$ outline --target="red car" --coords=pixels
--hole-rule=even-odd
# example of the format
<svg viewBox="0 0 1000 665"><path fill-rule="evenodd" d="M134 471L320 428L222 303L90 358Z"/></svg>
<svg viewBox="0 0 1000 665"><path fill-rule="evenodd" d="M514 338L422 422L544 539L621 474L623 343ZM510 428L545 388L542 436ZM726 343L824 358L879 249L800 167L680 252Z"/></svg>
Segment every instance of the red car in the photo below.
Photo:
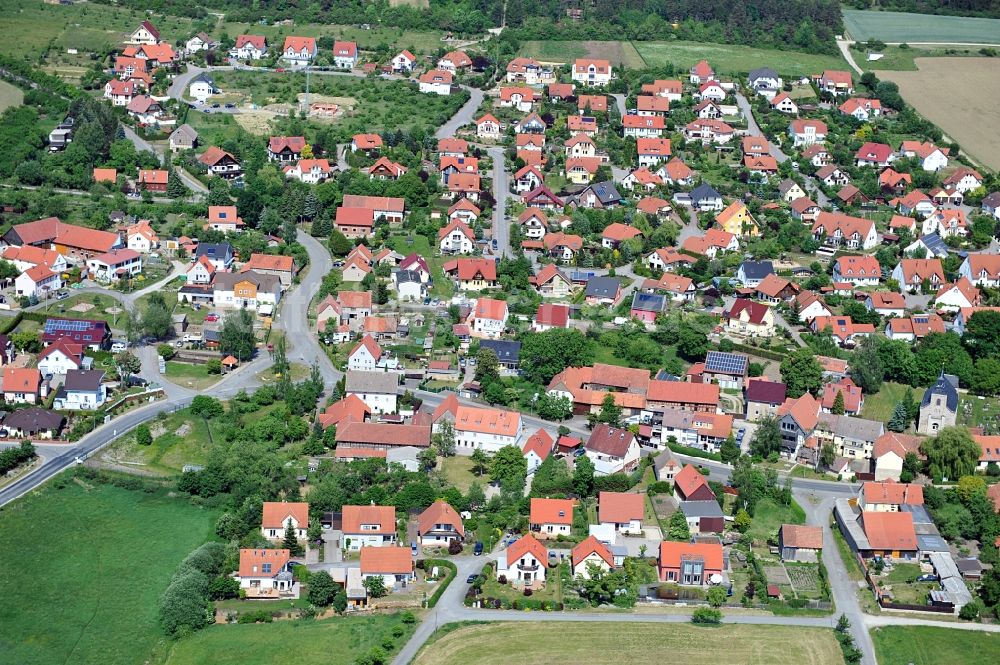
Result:
<svg viewBox="0 0 1000 665"><path fill-rule="evenodd" d="M212 313L205 316L205 322L215 322L219 320L219 315L214 313Z"/></svg>
<svg viewBox="0 0 1000 665"><path fill-rule="evenodd" d="M276 67L275 72L281 73L285 72L285 69L283 68L277 68Z"/></svg>

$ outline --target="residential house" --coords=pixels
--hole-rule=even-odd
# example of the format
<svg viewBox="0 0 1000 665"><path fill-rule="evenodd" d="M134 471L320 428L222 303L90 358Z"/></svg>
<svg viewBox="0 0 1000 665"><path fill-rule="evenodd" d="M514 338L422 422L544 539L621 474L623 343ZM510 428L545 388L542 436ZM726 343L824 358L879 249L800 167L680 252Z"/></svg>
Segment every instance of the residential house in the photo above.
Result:
<svg viewBox="0 0 1000 665"><path fill-rule="evenodd" d="M708 351L704 362L692 366L692 370L696 370L692 377L701 376L701 383L716 383L721 389L736 389L742 391L748 377L749 360L747 356L730 352Z"/></svg>
<svg viewBox="0 0 1000 665"><path fill-rule="evenodd" d="M617 278L608 276L595 276L588 280L585 289L585 303L592 304L613 306L618 302L621 297L621 284Z"/></svg>
<svg viewBox="0 0 1000 665"><path fill-rule="evenodd" d="M455 433L457 453L470 456L474 450L481 449L488 453L494 453L503 447L510 445L519 447L523 431L523 425L520 412L484 407L473 407L458 403L457 398L454 394L449 394L433 412L431 419L436 433L440 428L443 419L452 422Z"/></svg>
<svg viewBox="0 0 1000 665"><path fill-rule="evenodd" d="M206 257L215 267L216 271L228 271L235 259L235 253L231 244L227 242L221 243L200 243L197 248L194 255L196 260L200 257Z"/></svg>
<svg viewBox="0 0 1000 665"><path fill-rule="evenodd" d="M823 212L818 214L811 228L811 232L816 240L823 241L834 246L845 246L852 249L870 250L879 243L879 237L873 220L855 217L840 213Z"/></svg>
<svg viewBox="0 0 1000 665"><path fill-rule="evenodd" d="M608 60L584 58L578 58L574 62L571 74L571 80L583 86L600 87L608 85L612 79L613 73L612 66Z"/></svg>
<svg viewBox="0 0 1000 665"><path fill-rule="evenodd" d="M730 310L723 314L723 319L726 323L728 331L735 334L751 337L770 337L775 334L774 315L772 309L766 305L755 301L740 298L736 300Z"/></svg>
<svg viewBox="0 0 1000 665"><path fill-rule="evenodd" d="M550 329L557 328L567 328L569 317L569 306L562 304L541 303L531 323L531 330L534 332L543 332Z"/></svg>
<svg viewBox="0 0 1000 665"><path fill-rule="evenodd" d="M646 138L656 138L660 137L665 128L665 121L662 116L650 115L645 116L641 115L627 115L622 119L623 127L623 133L625 137Z"/></svg>
<svg viewBox="0 0 1000 665"><path fill-rule="evenodd" d="M363 548L378 547L393 547L397 541L397 535L395 509L393 506L384 506L370 505L366 506L350 505L343 505L342 510L342 530L343 534L341 545L344 549L352 551L359 551Z"/></svg>
<svg viewBox="0 0 1000 665"><path fill-rule="evenodd" d="M59 435L66 421L65 417L53 411L34 407L16 409L4 419L3 424L12 438L38 440L52 439Z"/></svg>
<svg viewBox="0 0 1000 665"><path fill-rule="evenodd" d="M710 185L706 183L702 183L690 192L690 201L693 208L699 211L714 211L718 212L723 210L723 200L721 194Z"/></svg>
<svg viewBox="0 0 1000 665"><path fill-rule="evenodd" d="M457 50L448 53L437 61L437 68L454 74L459 70L471 67L473 63L471 58L463 51Z"/></svg>
<svg viewBox="0 0 1000 665"><path fill-rule="evenodd" d="M851 97L843 102L838 108L842 114L852 116L860 122L867 122L872 119L880 117L882 114L881 102L877 99L873 99L857 97Z"/></svg>
<svg viewBox="0 0 1000 665"><path fill-rule="evenodd" d="M531 110L535 101L533 88L528 87L501 87L499 94L499 105L502 107L512 107L522 112L527 113Z"/></svg>
<svg viewBox="0 0 1000 665"><path fill-rule="evenodd" d="M522 448L522 452L527 463L527 474L532 475L554 450L555 441L544 429L539 429L531 436L526 440Z"/></svg>
<svg viewBox="0 0 1000 665"><path fill-rule="evenodd" d="M637 146L638 164L639 167L646 167L655 166L661 162L668 162L672 154L670 139L652 138L638 138L636 142Z"/></svg>
<svg viewBox="0 0 1000 665"><path fill-rule="evenodd" d="M787 388L785 384L762 379L750 379L747 384L746 395L746 420L755 422L763 418L776 416L778 408L785 402Z"/></svg>
<svg viewBox="0 0 1000 665"><path fill-rule="evenodd" d="M188 96L204 104L209 97L219 92L210 76L205 73L201 73L189 82L188 87Z"/></svg>
<svg viewBox="0 0 1000 665"><path fill-rule="evenodd" d="M852 76L849 72L838 70L826 70L818 79L818 86L821 91L829 93L835 97L842 95L850 95L854 92Z"/></svg>
<svg viewBox="0 0 1000 665"><path fill-rule="evenodd" d="M943 184L946 189L953 189L963 194L965 194L983 186L983 176L977 171L967 167L961 167L943 180Z"/></svg>
<svg viewBox="0 0 1000 665"><path fill-rule="evenodd" d="M287 36L283 45L281 59L285 61L288 65L295 67L301 67L308 66L315 58L317 54L316 39L311 37Z"/></svg>
<svg viewBox="0 0 1000 665"><path fill-rule="evenodd" d="M472 254L475 248L475 235L471 228L465 223L456 219L438 231L439 241L439 247L442 253L449 254Z"/></svg>
<svg viewBox="0 0 1000 665"><path fill-rule="evenodd" d="M399 586L404 588L415 580L414 561L410 547L394 546L374 547L366 546L361 548L359 562L360 572L363 583L374 577L381 577L385 588L391 590Z"/></svg>
<svg viewBox="0 0 1000 665"><path fill-rule="evenodd" d="M923 289L925 282L929 288L935 291L945 282L944 270L940 259L915 259L903 258L894 269L891 276L899 283L901 292L917 292Z"/></svg>
<svg viewBox="0 0 1000 665"><path fill-rule="evenodd" d="M889 320L886 325L885 332L887 338L912 342L922 339L932 333L945 333L945 326L943 320L936 314L929 314L923 313L904 318L894 318Z"/></svg>
<svg viewBox="0 0 1000 665"><path fill-rule="evenodd" d="M444 273L454 278L457 285L461 291L478 291L497 287L497 262L493 260L484 258L460 258L446 262L443 267Z"/></svg>
<svg viewBox="0 0 1000 665"><path fill-rule="evenodd" d="M818 424L821 405L810 393L806 392L798 398L788 398L779 408L777 414L782 439L781 444L781 454L790 459L796 459L799 449L812 434Z"/></svg>
<svg viewBox="0 0 1000 665"><path fill-rule="evenodd" d="M594 535L590 535L572 549L571 556L572 574L574 578L590 579L594 570L606 572L616 567L613 554L608 547L597 539Z"/></svg>
<svg viewBox="0 0 1000 665"><path fill-rule="evenodd" d="M723 550L721 543L689 543L665 541L660 544L658 565L660 581L676 583L680 585L705 587L722 582L725 569Z"/></svg>
<svg viewBox="0 0 1000 665"><path fill-rule="evenodd" d="M639 116L657 116L664 117L669 111L669 100L665 97L646 95L639 95L637 98L637 106L636 111Z"/></svg>
<svg viewBox="0 0 1000 665"><path fill-rule="evenodd" d="M138 174L137 185L140 190L155 193L166 193L169 179L169 172L158 169L141 169Z"/></svg>
<svg viewBox="0 0 1000 665"><path fill-rule="evenodd" d="M383 146L383 140L381 136L377 134L357 134L353 136L350 148L352 153L360 151L369 156L376 156Z"/></svg>
<svg viewBox="0 0 1000 665"><path fill-rule="evenodd" d="M905 300L901 294L897 292L883 291L875 291L868 294L865 301L866 308L886 317L897 316L902 316L905 312L906 307Z"/></svg>
<svg viewBox="0 0 1000 665"><path fill-rule="evenodd" d="M448 209L448 218L449 222L459 222L468 225L474 223L479 217L481 213L480 209L473 203L465 198L461 198Z"/></svg>
<svg viewBox="0 0 1000 665"><path fill-rule="evenodd" d="M706 60L701 60L689 70L689 80L691 84L698 85L704 82L715 79L715 74L713 70Z"/></svg>
<svg viewBox="0 0 1000 665"><path fill-rule="evenodd" d="M773 273L768 275L757 285L754 297L759 300L772 304L776 304L794 299L800 289L798 285L784 278L778 276Z"/></svg>
<svg viewBox="0 0 1000 665"><path fill-rule="evenodd" d="M497 580L502 580L516 587L531 588L545 582L548 553L546 548L530 533L511 544L498 555L496 572Z"/></svg>
<svg viewBox="0 0 1000 665"><path fill-rule="evenodd" d="M917 436L892 432L886 432L877 439L873 448L872 459L874 467L874 480L878 482L888 480L898 482L902 472L904 460L909 453L920 455L919 449L923 439Z"/></svg>
<svg viewBox="0 0 1000 665"><path fill-rule="evenodd" d="M64 375L73 370L88 369L92 365L91 358L84 356L82 345L71 343L61 339L41 350L37 357L37 368L44 375Z"/></svg>
<svg viewBox="0 0 1000 665"><path fill-rule="evenodd" d="M681 186L688 186L692 183L694 172L682 161L678 157L674 157L665 164L660 166L655 173L667 184Z"/></svg>
<svg viewBox="0 0 1000 665"><path fill-rule="evenodd" d="M724 144L729 142L735 136L735 130L729 125L721 120L708 118L709 119L697 119L687 124L684 129L685 139L689 141L699 141L705 144Z"/></svg>
<svg viewBox="0 0 1000 665"><path fill-rule="evenodd" d="M580 207L594 209L610 209L622 204L624 199L612 181L603 181L590 184L572 197L571 204Z"/></svg>
<svg viewBox="0 0 1000 665"><path fill-rule="evenodd" d="M808 146L824 142L829 131L827 125L823 121L812 119L793 119L789 126L789 134L793 139L793 147Z"/></svg>
<svg viewBox="0 0 1000 665"><path fill-rule="evenodd" d="M472 334L478 337L497 338L501 337L505 331L509 313L506 301L497 300L489 298L478 298L470 320Z"/></svg>
<svg viewBox="0 0 1000 665"><path fill-rule="evenodd" d="M991 254L969 253L959 267L959 274L974 285L978 287L986 287L995 288L1000 287L1000 256Z"/></svg>
<svg viewBox="0 0 1000 665"><path fill-rule="evenodd" d="M794 303L793 308L797 308L798 312L798 318L803 322L808 323L818 316L832 316L832 312L827 306L825 302L821 296L811 291L804 291L797 296Z"/></svg>
<svg viewBox="0 0 1000 665"><path fill-rule="evenodd" d="M976 307L980 302L980 292L969 279L963 276L952 284L948 283L941 286L934 298L934 307L940 311L956 312L962 309Z"/></svg>
<svg viewBox="0 0 1000 665"><path fill-rule="evenodd" d="M769 101L772 108L782 113L790 115L797 115L799 111L799 108L795 101L785 92L779 92Z"/></svg>
<svg viewBox="0 0 1000 665"><path fill-rule="evenodd" d="M735 279L745 287L754 288L758 286L767 276L774 274L774 270L772 262L768 260L762 260L758 261L750 260L746 260L741 263L737 270Z"/></svg>
<svg viewBox="0 0 1000 665"><path fill-rule="evenodd" d="M40 402L47 393L48 383L43 384L42 376L39 370L34 368L22 368L7 366L3 370L2 381L0 381L0 389L2 389L4 401L10 404L20 403L35 404Z"/></svg>
<svg viewBox="0 0 1000 665"><path fill-rule="evenodd" d="M171 133L169 139L169 145L171 152L178 152L184 150L191 150L196 147L198 139L198 133L189 124L182 124Z"/></svg>
<svg viewBox="0 0 1000 665"><path fill-rule="evenodd" d="M783 87L783 80L774 70L768 67L754 69L750 71L747 79L750 88L768 98L776 94Z"/></svg>
<svg viewBox="0 0 1000 665"><path fill-rule="evenodd" d="M595 427L585 445L585 454L593 462L596 475L608 475L620 472L629 472L637 468L640 456L639 444L632 432L626 429L613 428L603 423Z"/></svg>
<svg viewBox="0 0 1000 665"><path fill-rule="evenodd" d="M918 141L908 140L902 142L899 151L900 155L906 158L912 158L917 160L924 171L931 172L935 172L943 168L948 165L948 150L939 148L931 143Z"/></svg>
<svg viewBox="0 0 1000 665"><path fill-rule="evenodd" d="M606 248L613 249L617 248L623 241L643 236L642 230L617 222L615 222L606 227L602 233L602 246Z"/></svg>
<svg viewBox="0 0 1000 665"><path fill-rule="evenodd" d="M399 378L396 372L350 370L346 372L345 394L354 394L361 398L374 414L393 413L397 411L397 399L399 395Z"/></svg>
<svg viewBox="0 0 1000 665"><path fill-rule="evenodd" d="M282 290L280 280L275 276L248 271L243 273L218 272L212 284L213 303L215 307L252 310L263 316L271 316L280 300Z"/></svg>
<svg viewBox="0 0 1000 665"><path fill-rule="evenodd" d="M160 33L151 22L144 20L140 24L130 36L126 43L137 45L155 45L160 43Z"/></svg>
<svg viewBox="0 0 1000 665"><path fill-rule="evenodd" d="M72 344L80 345L92 351L99 351L106 348L110 344L111 330L107 322L100 320L93 320L65 318L49 317L44 324L41 339L44 348L61 339Z"/></svg>
<svg viewBox="0 0 1000 665"><path fill-rule="evenodd" d="M568 277L554 264L547 264L541 268L537 274L529 278L529 282L534 286L538 293L544 297L557 298L564 299L569 297L573 289L573 286Z"/></svg>
<svg viewBox="0 0 1000 665"><path fill-rule="evenodd" d="M159 248L160 242L159 238L150 225L149 220L141 220L127 228L124 234L126 239L126 245L128 249L135 251L141 254L148 254L154 250Z"/></svg>
<svg viewBox="0 0 1000 665"><path fill-rule="evenodd" d="M744 238L758 236L760 232L757 222L750 213L746 205L739 201L735 201L716 215L715 221L725 232Z"/></svg>
<svg viewBox="0 0 1000 665"><path fill-rule="evenodd" d="M53 272L47 265L38 264L22 272L14 281L14 294L18 297L33 298L40 299L62 288L63 284L60 273Z"/></svg>
<svg viewBox="0 0 1000 665"><path fill-rule="evenodd" d="M828 383L824 385L821 398L822 412L827 413L832 413L839 394L843 397L844 415L859 415L864 404L864 398L862 389L856 385L850 377L845 377L835 383Z"/></svg>
<svg viewBox="0 0 1000 665"><path fill-rule="evenodd" d="M850 316L838 316L830 317L818 316L813 319L810 325L810 329L817 333L828 330L839 344L844 347L856 345L860 338L875 334L875 327L871 324L854 323Z"/></svg>
<svg viewBox="0 0 1000 665"><path fill-rule="evenodd" d="M268 48L266 37L262 35L250 35L245 34L237 36L234 46L229 52L229 57L234 59L243 60L260 60L267 54Z"/></svg>
<svg viewBox="0 0 1000 665"><path fill-rule="evenodd" d="M850 178L848 174L836 166L831 164L827 164L817 169L815 177L829 187L835 187L850 185Z"/></svg>
<svg viewBox="0 0 1000 665"><path fill-rule="evenodd" d="M264 502L262 508L261 536L273 542L279 542L283 540L287 530L290 526L297 540L306 540L309 523L309 504L305 502Z"/></svg>
<svg viewBox="0 0 1000 665"><path fill-rule="evenodd" d="M707 501L687 501L681 502L679 508L686 520L689 531L692 535L705 534L721 534L725 529L725 517L717 500L709 500Z"/></svg>
<svg viewBox="0 0 1000 665"><path fill-rule="evenodd" d="M524 237L537 240L544 237L548 229L548 218L544 211L538 208L533 207L529 207L520 214L518 218L518 223L522 229Z"/></svg>
<svg viewBox="0 0 1000 665"><path fill-rule="evenodd" d="M601 525L605 525L617 532L632 535L642 535L642 523L644 515L645 497L638 493L629 493L601 491L599 495L598 510L598 520Z"/></svg>
<svg viewBox="0 0 1000 665"><path fill-rule="evenodd" d="M418 78L418 88L421 93L427 93L449 96L453 82L453 73L449 71L440 69L436 69L427 71Z"/></svg>
<svg viewBox="0 0 1000 665"><path fill-rule="evenodd" d="M530 502L529 529L536 537L544 539L553 539L559 536L569 536L572 528L573 518L574 501L569 499L532 498Z"/></svg>
<svg viewBox="0 0 1000 665"><path fill-rule="evenodd" d="M881 280L882 274L880 264L873 256L863 255L859 256L851 255L844 255L839 257L835 263L832 277L834 282L849 282L856 286L877 286Z"/></svg>
<svg viewBox="0 0 1000 665"><path fill-rule="evenodd" d="M358 58L358 47L356 42L348 41L338 41L334 41L333 51L334 67L342 69L352 69L357 66Z"/></svg>
<svg viewBox="0 0 1000 665"><path fill-rule="evenodd" d="M210 174L230 180L241 177L243 173L241 165L234 156L218 147L214 146L210 146L197 160L206 167Z"/></svg>
<svg viewBox="0 0 1000 665"><path fill-rule="evenodd" d="M123 248L112 250L106 253L90 258L86 261L87 273L94 280L103 283L133 278L142 272L142 255L131 249Z"/></svg>
<svg viewBox="0 0 1000 665"><path fill-rule="evenodd" d="M248 597L266 597L290 593L295 585L290 566L290 551L286 549L252 549L244 548L240 550L238 575L241 590L245 590Z"/></svg>
<svg viewBox="0 0 1000 665"><path fill-rule="evenodd" d="M419 515L417 519L418 524L417 531L421 546L446 547L453 541L461 543L465 536L465 531L462 519L456 510L447 502L439 499L434 502Z"/></svg>

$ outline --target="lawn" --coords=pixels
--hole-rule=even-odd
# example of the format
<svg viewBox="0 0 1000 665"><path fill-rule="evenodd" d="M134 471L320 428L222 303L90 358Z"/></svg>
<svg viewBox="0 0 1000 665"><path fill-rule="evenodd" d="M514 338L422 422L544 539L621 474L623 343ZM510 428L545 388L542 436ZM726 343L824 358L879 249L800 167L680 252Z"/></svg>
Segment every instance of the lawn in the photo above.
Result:
<svg viewBox="0 0 1000 665"><path fill-rule="evenodd" d="M902 401L909 386L903 384L888 382L884 382L877 393L865 395L865 402L861 414L863 418L885 422L890 420L896 404ZM914 388L914 399L919 400L921 396Z"/></svg>
<svg viewBox="0 0 1000 665"><path fill-rule="evenodd" d="M0 576L0 592L5 601L0 607L0 662L21 665L63 663L112 665L148 662L164 651L168 642L157 625L157 603L177 565L190 551L212 537L216 513L185 501L103 485L85 486L71 480L60 490L53 482L0 512L0 555L12 573Z"/></svg>
<svg viewBox="0 0 1000 665"><path fill-rule="evenodd" d="M781 506L770 499L764 499L756 505L751 526L747 533L755 540L764 541L779 530L781 525L786 523L795 524L803 524L805 520L804 510L793 500L791 506Z"/></svg>
<svg viewBox="0 0 1000 665"><path fill-rule="evenodd" d="M856 41L875 39L887 42L911 42L951 44L980 43L1000 44L1000 19L916 14L895 12L878 12L843 9L843 21L846 32Z"/></svg>
<svg viewBox="0 0 1000 665"><path fill-rule="evenodd" d="M561 602L563 598L562 580L559 567L553 568L547 567L545 571L545 581L544 588L535 588L530 596L531 600ZM506 599L512 603L516 600L525 598L522 590L513 588L510 584L502 584L498 582L495 575L491 573L487 577L482 589L481 595L483 599L491 598ZM560 565L569 566L568 562ZM467 661L461 660L457 662L465 663Z"/></svg>
<svg viewBox="0 0 1000 665"><path fill-rule="evenodd" d="M880 665L993 665L1000 661L1000 634L923 626L887 626L871 630L877 658Z"/></svg>
<svg viewBox="0 0 1000 665"><path fill-rule="evenodd" d="M386 638L401 646L408 639L415 624L403 624L397 615L382 615L343 617L318 621L284 621L260 625L218 625L210 627L177 643L166 661L167 665L192 665L206 663L217 665L264 665L293 662L297 665L349 665L376 646L380 647ZM400 638L392 638L392 630L398 624L406 630Z"/></svg>
<svg viewBox="0 0 1000 665"><path fill-rule="evenodd" d="M202 390L213 385L221 379L220 375L209 374L207 364L197 364L174 361L167 361L165 376L174 383L195 389Z"/></svg>
<svg viewBox="0 0 1000 665"><path fill-rule="evenodd" d="M0 81L0 114L8 108L21 105L23 102L23 92L15 86L5 81Z"/></svg>
<svg viewBox="0 0 1000 665"><path fill-rule="evenodd" d="M444 478L445 482L460 489L463 493L467 492L472 482L478 481L481 485L485 485L488 480L488 476L478 477L474 475L473 469L473 465L470 458L466 456L454 456L441 459L440 466L440 472Z"/></svg>
<svg viewBox="0 0 1000 665"><path fill-rule="evenodd" d="M122 312L113 313L106 310L120 307L118 301L112 297L100 294L79 294L60 301L56 300L34 311L53 317L92 319L105 321L113 326L117 324Z"/></svg>
<svg viewBox="0 0 1000 665"><path fill-rule="evenodd" d="M702 59L707 59L717 73L731 74L748 72L754 68L768 66L785 76L807 76L821 72L825 69L847 69L846 63L840 56L818 55L797 52L755 48L746 46L677 41L662 42L635 42L636 48L649 67L660 67L670 63L684 69L689 68Z"/></svg>
<svg viewBox="0 0 1000 665"><path fill-rule="evenodd" d="M696 665L730 665L765 662L771 665L842 665L843 657L831 630L785 626L727 625L719 627L701 627L684 624L634 623L602 623L598 631L588 622L565 622L555 626L549 622L513 622L466 626L449 632L418 653L413 665L442 665L454 663L465 665L491 665L514 644L531 645L530 649L519 649L518 661L530 665L536 664L555 665L585 663L592 665L642 664L668 661Z"/></svg>

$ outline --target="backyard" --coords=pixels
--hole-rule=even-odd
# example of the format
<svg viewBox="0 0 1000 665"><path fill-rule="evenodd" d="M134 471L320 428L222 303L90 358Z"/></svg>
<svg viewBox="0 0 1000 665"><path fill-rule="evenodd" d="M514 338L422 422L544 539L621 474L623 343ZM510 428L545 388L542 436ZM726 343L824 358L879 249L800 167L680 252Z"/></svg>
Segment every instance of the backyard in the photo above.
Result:
<svg viewBox="0 0 1000 665"><path fill-rule="evenodd" d="M1000 634L922 626L884 626L871 631L879 665L994 665L1000 661Z"/></svg>
<svg viewBox="0 0 1000 665"><path fill-rule="evenodd" d="M0 662L22 665L61 663L124 665L160 660L169 643L157 624L157 604L177 565L189 552L213 536L215 511L157 493L152 494L85 482L64 474L31 495L5 507L0 516L0 555L10 570L18 573L0 576L0 592L5 600L0 609L4 648L0 652Z"/></svg>
<svg viewBox="0 0 1000 665"><path fill-rule="evenodd" d="M440 465L440 472L443 476L447 484L458 488L464 493L468 491L469 486L474 482L478 482L483 486L488 480L488 476L477 477L473 471L473 464L470 457L457 455L441 459Z"/></svg>
<svg viewBox="0 0 1000 665"><path fill-rule="evenodd" d="M884 381L879 391L873 394L866 394L864 404L861 415L863 418L885 422L890 420L896 404L902 401L909 386L902 384ZM914 399L918 401L922 395L917 389L913 389Z"/></svg>
<svg viewBox="0 0 1000 665"><path fill-rule="evenodd" d="M525 41L522 46L522 55L536 58L543 62L549 62L568 63L577 58L587 57L607 59L615 66L621 66L632 69L638 69L645 68L646 64L634 45L630 42L624 41Z"/></svg>
<svg viewBox="0 0 1000 665"><path fill-rule="evenodd" d="M117 300L109 296L100 294L78 294L63 300L56 300L34 310L47 316L58 317L81 318L105 321L113 326L117 324L123 311Z"/></svg>
<svg viewBox="0 0 1000 665"><path fill-rule="evenodd" d="M531 645L530 649L518 650L518 663L553 665L586 663L593 665L645 664L668 661L692 665L729 665L763 662L773 665L842 665L843 657L831 630L784 626L728 625L716 627L701 627L684 624L671 624L669 629L662 623L602 623L599 631L590 622L564 622L555 630L550 622L535 621L465 626L448 632L425 647L414 660L414 665L442 665L454 663L465 665L490 665L512 645Z"/></svg>
<svg viewBox="0 0 1000 665"><path fill-rule="evenodd" d="M765 541L779 530L781 525L786 523L795 524L801 524L805 522L805 515L803 509L793 500L790 506L782 506L769 499L763 499L757 503L750 528L747 532L755 541Z"/></svg>
<svg viewBox="0 0 1000 665"><path fill-rule="evenodd" d="M317 621L280 621L269 624L221 625L212 626L176 643L166 660L166 665L197 665L210 662L216 665L269 665L275 663L287 663L293 651L295 665L349 665L376 647L383 649L386 640L400 646L409 638L415 625L403 623L398 614L380 614L371 616L341 617Z"/></svg>
<svg viewBox="0 0 1000 665"><path fill-rule="evenodd" d="M445 274L442 269L445 259L436 249L432 250L428 238L423 235L412 234L406 236L398 235L389 237L387 245L395 251L405 256L415 253L425 258L431 271L432 286L429 292L431 297L445 299L450 298L453 292L453 283Z"/></svg>

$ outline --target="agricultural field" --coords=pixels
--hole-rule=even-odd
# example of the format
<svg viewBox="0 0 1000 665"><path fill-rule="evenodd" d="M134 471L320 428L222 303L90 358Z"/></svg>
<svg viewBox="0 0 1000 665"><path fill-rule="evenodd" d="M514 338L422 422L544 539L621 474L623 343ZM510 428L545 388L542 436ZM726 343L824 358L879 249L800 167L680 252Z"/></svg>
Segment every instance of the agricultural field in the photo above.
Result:
<svg viewBox="0 0 1000 665"><path fill-rule="evenodd" d="M0 576L2 643L0 663L24 665L60 663L123 665L146 662L159 662L169 643L157 624L157 604L177 565L192 550L212 537L216 512L156 493L151 494L79 481L65 474L25 498L5 507L0 516L0 555L14 574Z"/></svg>
<svg viewBox="0 0 1000 665"><path fill-rule="evenodd" d="M9 108L21 105L24 97L23 92L15 86L5 81L0 81L0 113Z"/></svg>
<svg viewBox="0 0 1000 665"><path fill-rule="evenodd" d="M979 47L952 47L911 46L905 49L899 46L889 46L879 51L883 56L880 60L867 61L864 52L853 51L853 55L857 63L865 69L869 69L877 72L886 70L907 71L914 71L918 69L916 59L940 57L984 57L979 51Z"/></svg>
<svg viewBox="0 0 1000 665"><path fill-rule="evenodd" d="M374 26L369 31L356 26L317 24L309 24L290 26L266 26L232 22L225 22L215 33L215 37L224 33L232 37L243 33L264 35L272 45L276 43L279 50L285 37L289 35L304 35L318 38L328 36L341 40L356 41L361 49L373 49L386 44L396 51L407 48L417 55L435 53L439 49L448 49L450 45L442 40L445 35L444 31L431 31L411 30L395 27L380 27ZM420 0L411 0L397 4L415 4Z"/></svg>
<svg viewBox="0 0 1000 665"><path fill-rule="evenodd" d="M992 665L1000 661L1000 634L993 633L921 626L884 626L871 631L878 662L883 665Z"/></svg>
<svg viewBox="0 0 1000 665"><path fill-rule="evenodd" d="M755 662L766 662L770 665L841 665L844 658L831 630L781 626L731 625L716 627L699 627L686 624L635 623L603 623L599 631L586 622L565 622L554 628L551 622L512 622L512 623L471 625L452 630L425 646L414 661L414 665L449 665L456 662L465 665L488 665L496 662L496 654L505 652L511 644L530 644L532 648L519 651L518 660L527 664L568 665L586 662L592 665L612 665L623 662L640 663L662 662L662 654L670 654L670 661L694 665L732 665Z"/></svg>
<svg viewBox="0 0 1000 665"><path fill-rule="evenodd" d="M646 66L645 61L631 42L617 41L527 41L522 44L521 55L535 58L543 62L570 63L577 58L587 57L607 59L615 66L619 66L631 69L640 69Z"/></svg>
<svg viewBox="0 0 1000 665"><path fill-rule="evenodd" d="M121 42L147 16L144 12L90 3L63 5L44 3L40 0L6 0L0 4L0 54L34 59L49 47L63 51L72 47L82 52L102 51ZM157 16L155 23L164 39L173 42L194 32L192 19Z"/></svg>
<svg viewBox="0 0 1000 665"><path fill-rule="evenodd" d="M298 665L349 665L375 647L382 648L383 640L390 639L400 646L408 639L415 624L403 624L397 615L382 615L342 617L318 621L282 621L269 624L220 625L212 626L176 643L166 660L166 665L197 665L210 662L216 665L266 665L289 662L290 649L294 650L294 662ZM399 638L392 637L392 631L398 625L405 630ZM309 648L293 648L295 644Z"/></svg>
<svg viewBox="0 0 1000 665"><path fill-rule="evenodd" d="M702 59L707 59L716 72L729 75L748 72L754 68L768 66L785 76L807 76L821 72L826 69L846 69L847 65L840 56L806 54L799 52L755 48L746 46L677 41L661 42L635 42L636 48L648 67L662 67L669 63L686 70Z"/></svg>
<svg viewBox="0 0 1000 665"><path fill-rule="evenodd" d="M916 14L896 12L867 11L843 9L844 30L854 41L865 41L873 39L891 43L988 44L1000 44L1000 19Z"/></svg>
<svg viewBox="0 0 1000 665"><path fill-rule="evenodd" d="M1000 168L1000 109L993 101L1000 98L1000 60L992 58L955 58L916 58L917 71L882 72L880 77L897 83L905 100L926 118L937 125L975 159L994 169ZM997 37L1000 37L1000 21L998 21Z"/></svg>

